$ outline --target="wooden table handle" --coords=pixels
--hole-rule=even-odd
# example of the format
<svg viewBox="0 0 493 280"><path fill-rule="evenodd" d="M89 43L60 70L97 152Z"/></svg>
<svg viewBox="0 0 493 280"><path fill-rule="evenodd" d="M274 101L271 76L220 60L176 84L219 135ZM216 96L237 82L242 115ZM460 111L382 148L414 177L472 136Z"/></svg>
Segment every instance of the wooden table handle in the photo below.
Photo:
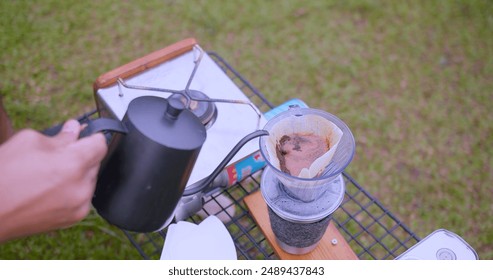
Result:
<svg viewBox="0 0 493 280"><path fill-rule="evenodd" d="M119 78L125 79L133 76L146 70L178 56L193 49L193 48L197 43L196 39L192 38L188 38L142 57L99 76L93 86L95 94L98 89L107 87L113 85L117 80Z"/></svg>

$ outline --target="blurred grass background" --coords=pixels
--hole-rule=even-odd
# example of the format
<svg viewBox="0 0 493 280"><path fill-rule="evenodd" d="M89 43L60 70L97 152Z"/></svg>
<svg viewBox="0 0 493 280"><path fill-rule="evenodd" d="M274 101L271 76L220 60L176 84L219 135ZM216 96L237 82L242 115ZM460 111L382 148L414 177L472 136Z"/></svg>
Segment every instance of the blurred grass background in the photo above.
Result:
<svg viewBox="0 0 493 280"><path fill-rule="evenodd" d="M139 57L188 37L195 37L204 49L216 51L276 105L296 96L303 99L309 106L324 109L342 118L353 131L357 142L356 155L347 172L422 238L438 228L445 228L462 236L478 253L481 259L493 259L493 177L493 2L484 0L414 1L329 0L325 1L166 1L160 0L138 1L44 1L0 1L0 93L17 130L26 127L41 129L94 109L92 84L99 75ZM0 244L0 259L137 259L141 258L119 230L109 226L96 215L92 215L72 228Z"/></svg>

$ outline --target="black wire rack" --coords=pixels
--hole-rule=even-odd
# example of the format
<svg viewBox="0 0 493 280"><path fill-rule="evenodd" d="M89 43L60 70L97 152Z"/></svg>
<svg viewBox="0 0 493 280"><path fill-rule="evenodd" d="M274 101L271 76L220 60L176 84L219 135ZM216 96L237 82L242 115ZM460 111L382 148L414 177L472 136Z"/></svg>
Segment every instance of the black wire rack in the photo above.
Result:
<svg viewBox="0 0 493 280"><path fill-rule="evenodd" d="M350 176L345 171L343 174L346 185L346 192L344 200L339 209L333 214L333 219L339 231L344 237L359 259L394 259L419 241L419 237L414 233ZM236 247L237 255L239 260L260 259L278 259L271 246L249 212L242 199L260 189L260 182L261 170L240 182L209 197L204 199L204 207L201 212L188 218L189 222L198 223L209 215L222 216L226 218L225 225L232 237ZM217 53L209 52L208 54L227 75L257 107L260 111L265 112L274 107L265 97L221 57ZM167 228L158 232L148 233L136 233L124 231L124 233L144 259L156 259L160 258L166 236ZM225 196L229 202L225 204L223 199L219 201L219 196ZM206 210L216 208L214 214ZM213 204L217 207L206 207Z"/></svg>

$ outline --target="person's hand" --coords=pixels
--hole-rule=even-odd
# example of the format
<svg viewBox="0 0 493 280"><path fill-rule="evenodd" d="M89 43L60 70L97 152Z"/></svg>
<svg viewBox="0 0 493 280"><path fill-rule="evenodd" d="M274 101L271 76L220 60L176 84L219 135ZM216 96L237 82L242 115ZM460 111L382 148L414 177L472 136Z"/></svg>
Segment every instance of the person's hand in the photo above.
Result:
<svg viewBox="0 0 493 280"><path fill-rule="evenodd" d="M13 136L0 147L0 242L15 238L67 227L83 219L90 212L92 198L101 161L107 152L107 147L104 136L100 133L84 138L78 139L81 128L80 124L73 119L64 124L62 131L54 137L48 137L29 129L22 130Z"/></svg>

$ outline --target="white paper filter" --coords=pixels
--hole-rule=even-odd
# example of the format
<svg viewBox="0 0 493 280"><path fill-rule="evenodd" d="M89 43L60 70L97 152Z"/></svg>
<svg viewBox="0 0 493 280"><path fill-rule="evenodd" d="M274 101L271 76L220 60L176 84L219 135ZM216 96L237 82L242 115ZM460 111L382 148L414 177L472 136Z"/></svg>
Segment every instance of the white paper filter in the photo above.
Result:
<svg viewBox="0 0 493 280"><path fill-rule="evenodd" d="M168 229L160 260L236 260L237 256L235 246L231 236L222 222L215 216L210 216L198 225L189 222L181 221L175 224L171 224Z"/></svg>

